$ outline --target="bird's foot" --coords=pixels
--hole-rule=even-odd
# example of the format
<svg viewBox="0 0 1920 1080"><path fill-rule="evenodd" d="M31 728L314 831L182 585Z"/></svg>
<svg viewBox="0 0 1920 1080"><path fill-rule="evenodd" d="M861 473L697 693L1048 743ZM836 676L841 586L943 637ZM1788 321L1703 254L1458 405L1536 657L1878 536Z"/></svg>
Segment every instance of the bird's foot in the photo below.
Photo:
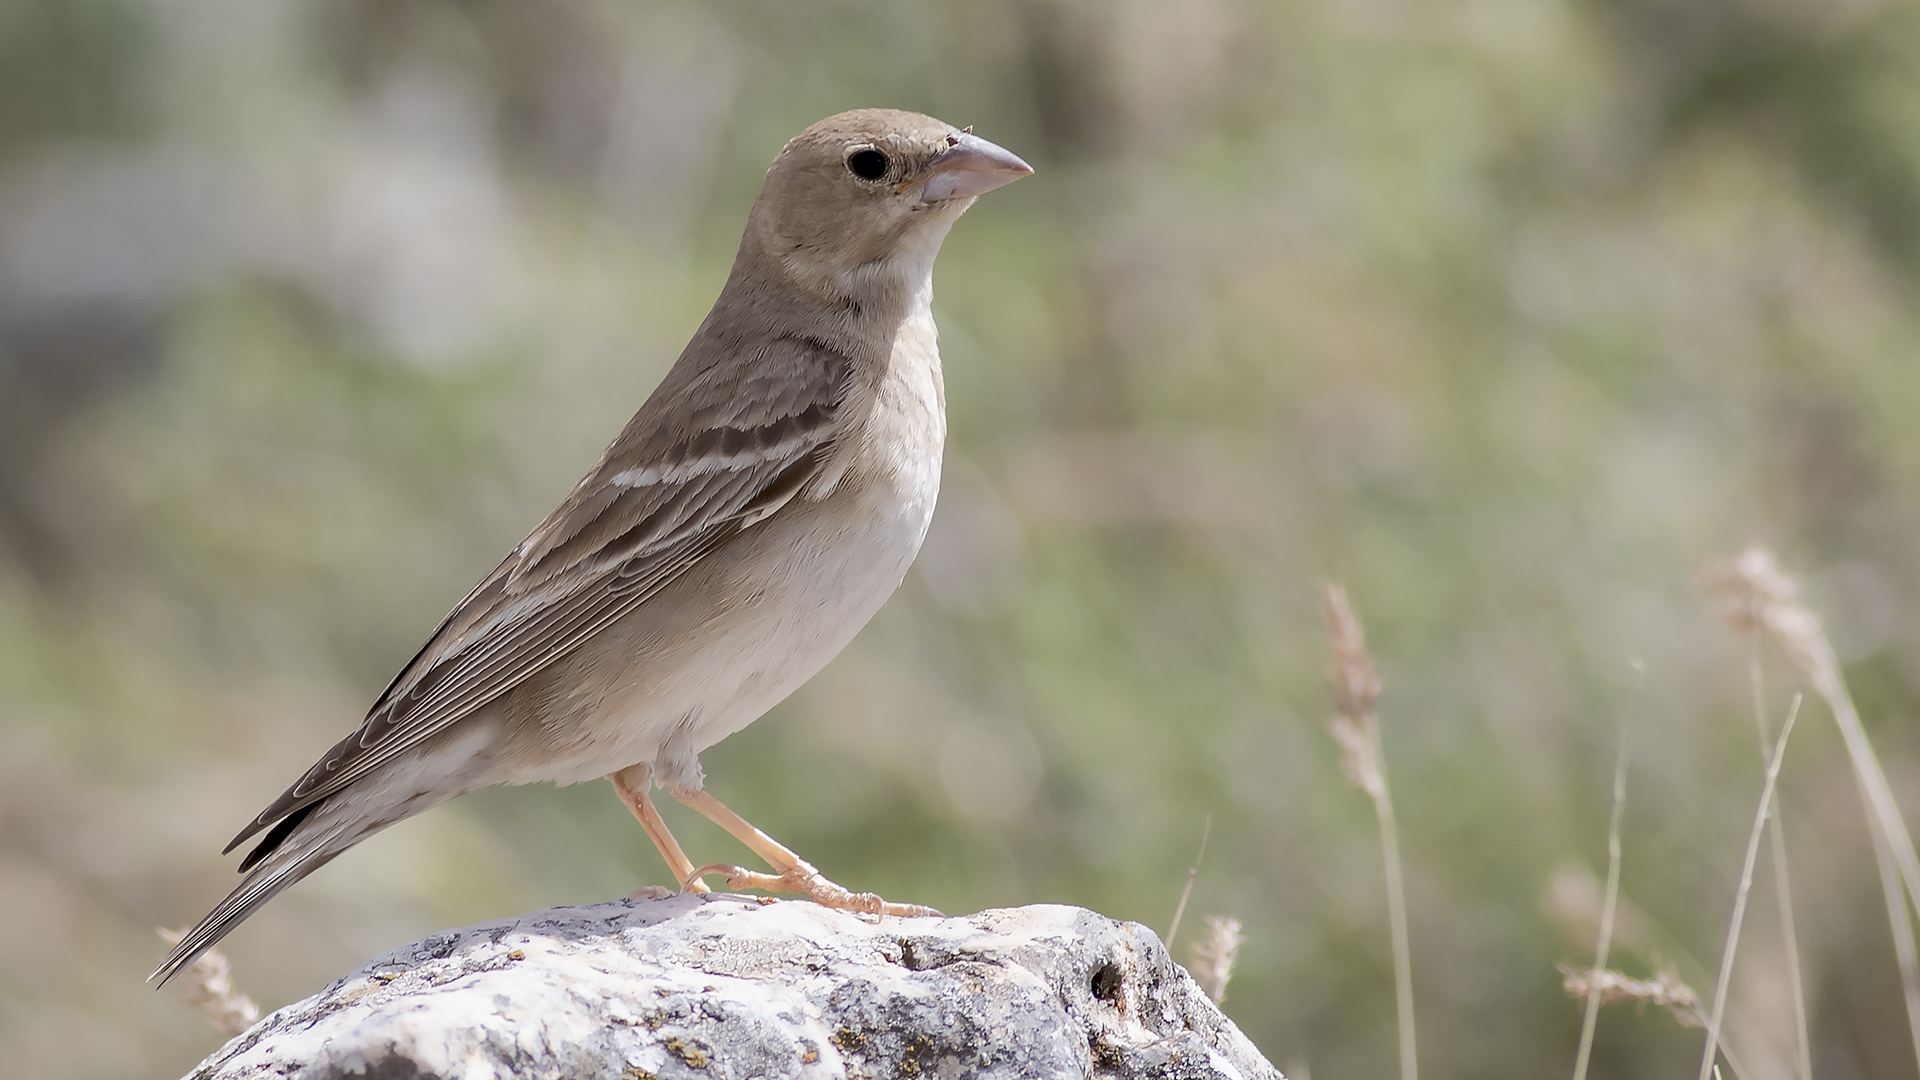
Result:
<svg viewBox="0 0 1920 1080"><path fill-rule="evenodd" d="M689 878L688 883L680 890L658 885L645 885L631 892L628 898L632 900L649 900L669 898L687 892L699 894L710 892L709 887L695 876Z"/></svg>
<svg viewBox="0 0 1920 1080"><path fill-rule="evenodd" d="M940 917L940 912L924 905L890 902L873 893L856 893L826 878L809 864L802 861L781 874L768 874L729 864L709 864L696 869L688 879L691 884L707 874L723 874L730 889L754 888L764 891L802 894L822 906L874 916L921 917L925 916Z"/></svg>

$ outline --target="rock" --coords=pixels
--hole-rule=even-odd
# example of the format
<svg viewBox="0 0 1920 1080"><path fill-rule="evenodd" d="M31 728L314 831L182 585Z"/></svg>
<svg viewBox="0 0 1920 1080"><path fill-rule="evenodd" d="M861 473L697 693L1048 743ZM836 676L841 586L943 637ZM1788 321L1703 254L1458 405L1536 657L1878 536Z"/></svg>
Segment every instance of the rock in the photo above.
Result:
<svg viewBox="0 0 1920 1080"><path fill-rule="evenodd" d="M988 1077L1127 1077L1283 1079L1143 927L1063 905L993 910L962 918L867 919L800 901L772 902L740 895L686 896L558 908L439 934L386 955L308 999L279 1010L222 1048L189 1075L196 1080L255 1078L565 1078L569 1080Z"/></svg>

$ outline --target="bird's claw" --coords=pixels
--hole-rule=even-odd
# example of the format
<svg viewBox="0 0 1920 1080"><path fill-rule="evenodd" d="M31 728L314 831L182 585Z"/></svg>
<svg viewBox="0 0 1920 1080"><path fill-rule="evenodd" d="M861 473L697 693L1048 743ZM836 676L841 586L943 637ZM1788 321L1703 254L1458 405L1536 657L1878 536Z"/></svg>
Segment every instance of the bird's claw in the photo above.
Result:
<svg viewBox="0 0 1920 1080"><path fill-rule="evenodd" d="M800 894L825 907L876 917L890 915L898 917L940 917L940 911L924 905L890 902L874 893L855 893L826 878L808 863L802 862L778 875L754 871L732 864L710 864L697 868L689 875L688 886L709 874L724 874L729 890L749 888L765 891Z"/></svg>

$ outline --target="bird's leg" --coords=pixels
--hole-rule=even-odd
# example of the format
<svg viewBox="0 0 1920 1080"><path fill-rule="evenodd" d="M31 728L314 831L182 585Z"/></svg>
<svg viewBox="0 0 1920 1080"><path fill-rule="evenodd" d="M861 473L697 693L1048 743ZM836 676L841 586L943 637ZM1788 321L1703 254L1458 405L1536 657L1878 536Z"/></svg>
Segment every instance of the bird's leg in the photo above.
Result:
<svg viewBox="0 0 1920 1080"><path fill-rule="evenodd" d="M715 822L755 852L778 873L769 875L726 864L709 864L692 871L695 877L709 873L725 873L729 889L749 888L803 894L822 906L874 915L916 916L939 916L939 911L921 905L889 902L872 893L855 893L825 878L818 870L703 790L683 791L668 787L673 797Z"/></svg>
<svg viewBox="0 0 1920 1080"><path fill-rule="evenodd" d="M617 795L639 822L668 865L678 886L685 891L704 893L710 890L695 874L693 865L669 830L647 793L652 778L649 765L643 763L608 775ZM649 886L643 892L659 887Z"/></svg>

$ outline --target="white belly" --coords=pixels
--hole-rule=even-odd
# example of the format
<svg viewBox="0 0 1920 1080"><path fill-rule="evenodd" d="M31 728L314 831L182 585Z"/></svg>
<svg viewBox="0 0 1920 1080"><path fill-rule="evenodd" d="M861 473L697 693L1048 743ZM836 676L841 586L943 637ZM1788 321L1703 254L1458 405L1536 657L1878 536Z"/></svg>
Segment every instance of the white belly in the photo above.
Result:
<svg viewBox="0 0 1920 1080"><path fill-rule="evenodd" d="M834 531L820 527L820 511L782 520L767 534L767 548L780 553L791 571L781 583L760 582L763 593L750 603L755 615L740 620L706 657L705 671L690 672L689 697L704 697L696 684L730 688L730 693L696 704L685 752L699 752L751 723L813 676L850 642L900 585L923 541L937 494L937 472L915 493L872 489L862 498L852 527ZM843 505L834 511L836 520L845 523Z"/></svg>

